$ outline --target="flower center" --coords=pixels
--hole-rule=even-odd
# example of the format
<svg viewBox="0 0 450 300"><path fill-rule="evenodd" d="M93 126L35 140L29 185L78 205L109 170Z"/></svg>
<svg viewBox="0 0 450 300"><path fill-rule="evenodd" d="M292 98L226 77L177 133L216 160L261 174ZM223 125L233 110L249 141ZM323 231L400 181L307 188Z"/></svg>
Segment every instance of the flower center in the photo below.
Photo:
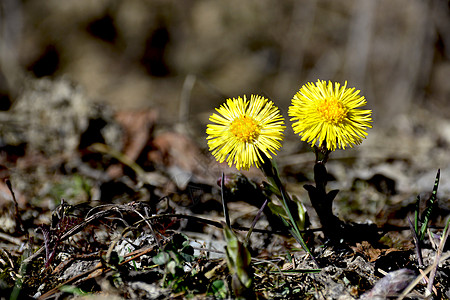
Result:
<svg viewBox="0 0 450 300"><path fill-rule="evenodd" d="M249 117L245 116L241 116L233 121L230 127L230 131L239 141L244 142L252 142L258 138L260 131L260 129L256 121Z"/></svg>
<svg viewBox="0 0 450 300"><path fill-rule="evenodd" d="M317 110L322 118L326 120L327 122L335 124L342 122L346 117L348 111L342 103L335 98L333 96L322 101L318 104Z"/></svg>

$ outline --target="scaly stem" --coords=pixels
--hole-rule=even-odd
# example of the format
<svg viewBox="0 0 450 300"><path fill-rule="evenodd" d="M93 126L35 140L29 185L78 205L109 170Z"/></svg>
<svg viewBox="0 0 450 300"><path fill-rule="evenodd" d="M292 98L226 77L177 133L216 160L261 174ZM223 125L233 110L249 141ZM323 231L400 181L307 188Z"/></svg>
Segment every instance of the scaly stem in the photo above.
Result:
<svg viewBox="0 0 450 300"><path fill-rule="evenodd" d="M308 192L312 205L318 216L322 226L323 231L326 237L332 240L339 240L343 233L343 222L332 213L332 204L334 199L338 192L338 190L333 190L328 193L326 191L326 187L328 174L325 165L331 151L327 149L326 145L321 147L315 147L316 161L314 168L314 176L315 186L309 185L305 185L304 187Z"/></svg>

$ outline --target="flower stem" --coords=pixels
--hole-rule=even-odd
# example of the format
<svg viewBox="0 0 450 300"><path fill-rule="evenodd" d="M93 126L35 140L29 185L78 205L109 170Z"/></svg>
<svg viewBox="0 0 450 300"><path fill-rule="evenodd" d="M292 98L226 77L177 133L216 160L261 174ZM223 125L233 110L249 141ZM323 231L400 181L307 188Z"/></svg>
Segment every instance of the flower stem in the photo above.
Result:
<svg viewBox="0 0 450 300"><path fill-rule="evenodd" d="M298 219L299 221L297 204L294 202L286 191L280 179L279 173L276 164L262 153L263 157L263 162L261 168L269 182L276 191L277 196L281 199L283 207L289 219L289 222L280 217L290 228L291 233L296 240L306 252L310 255L317 267L319 266L312 253L307 246L305 242L298 226Z"/></svg>
<svg viewBox="0 0 450 300"><path fill-rule="evenodd" d="M322 226L323 231L326 237L332 240L340 239L341 220L334 215L332 211L332 204L334 199L338 192L338 190L334 190L327 193L325 188L327 183L327 171L323 162L317 162L314 167L314 171L315 187L311 185L305 185L304 187L308 192L312 205L318 216Z"/></svg>
<svg viewBox="0 0 450 300"><path fill-rule="evenodd" d="M304 187L308 192L311 203L319 218L325 236L331 240L338 240L342 237L344 224L340 219L333 214L332 207L333 201L339 190L333 190L327 193L326 190L327 180L328 174L325 165L329 157L331 151L327 149L326 144L321 147L314 146L316 157L316 162L314 166L314 176L315 186L309 185L304 185Z"/></svg>

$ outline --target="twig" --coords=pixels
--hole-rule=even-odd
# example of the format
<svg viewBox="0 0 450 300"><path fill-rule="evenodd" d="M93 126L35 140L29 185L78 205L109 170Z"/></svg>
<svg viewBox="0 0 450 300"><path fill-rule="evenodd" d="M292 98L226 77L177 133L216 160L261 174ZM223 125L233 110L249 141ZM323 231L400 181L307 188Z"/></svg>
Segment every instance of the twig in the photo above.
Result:
<svg viewBox="0 0 450 300"><path fill-rule="evenodd" d="M432 233L430 228L427 228L427 234L431 245L434 250L437 250L439 246L437 243L436 239L433 237L433 233Z"/></svg>
<svg viewBox="0 0 450 300"><path fill-rule="evenodd" d="M22 241L18 238L13 237L1 232L0 233L0 239L3 239L9 242L19 246L21 245Z"/></svg>
<svg viewBox="0 0 450 300"><path fill-rule="evenodd" d="M224 181L225 179L224 172L222 172L221 183L221 196L223 208L225 221L226 221L226 224L230 229L231 227L230 219L225 196L224 189L225 186Z"/></svg>
<svg viewBox="0 0 450 300"><path fill-rule="evenodd" d="M161 245L155 232L153 228L153 227L148 220L149 219L145 217L138 211L132 206L130 205L126 205L128 206L123 206L126 210L130 210L134 212L140 216L142 220L146 223L150 230L157 244L159 249L161 249Z"/></svg>
<svg viewBox="0 0 450 300"><path fill-rule="evenodd" d="M129 230L129 227L128 227L123 230L123 232L118 237L112 240L109 246L105 256L105 261L110 264L110 260L112 252L116 246L119 241L124 238L132 232L127 230Z"/></svg>
<svg viewBox="0 0 450 300"><path fill-rule="evenodd" d="M14 203L15 209L15 218L17 223L16 224L16 230L19 232L24 233L25 231L21 217L19 211L18 203L13 190L12 185L9 179L6 179L5 182L10 192Z"/></svg>
<svg viewBox="0 0 450 300"><path fill-rule="evenodd" d="M424 277L424 275L428 274L434 267L434 264L425 269L423 272L423 274L418 275L418 277L412 282L408 285L402 293L397 299L397 300L401 300L405 298L408 294ZM443 261L444 261L450 257L450 252L438 259L438 264Z"/></svg>
<svg viewBox="0 0 450 300"><path fill-rule="evenodd" d="M181 218L191 220L210 225L214 226L218 228L222 228L221 222L219 222L204 218L191 215L177 214L162 214L156 215L157 214L150 216L146 219L151 220L165 218ZM410 229L410 227L406 227L390 225L388 225L378 228L378 232L386 233L392 231L401 231ZM285 235L287 232L280 230L269 230L254 228L253 230L254 232L270 234L278 234ZM307 233L322 232L323 228L312 228L308 229L300 230L301 233ZM231 226L233 230L243 231L247 231L251 228L240 226ZM439 229L443 229L443 227L429 227L432 228ZM137 225L143 221L141 220L134 224Z"/></svg>
<svg viewBox="0 0 450 300"><path fill-rule="evenodd" d="M262 206L257 213L253 221L247 234L246 238L244 242L244 245L248 245L248 243L250 239L250 237L257 222L261 216L263 211L266 206L268 202L268 199L266 199Z"/></svg>
<svg viewBox="0 0 450 300"><path fill-rule="evenodd" d="M67 280L61 284L54 288L48 291L39 297L38 300L41 300L49 298L52 295L58 292L62 286L67 285L72 282L76 280L92 273L96 271L97 270L102 268L102 264L100 263L99 262L96 266L91 269L86 271L71 278Z"/></svg>
<svg viewBox="0 0 450 300"><path fill-rule="evenodd" d="M111 210L101 211L92 215L84 220L79 224L70 229L64 234L61 236L60 240L61 242L80 231L87 225L91 222L114 212L115 212L112 208ZM28 264L37 257L44 251L45 247L45 246L40 247L35 253L27 258L23 261L23 264Z"/></svg>
<svg viewBox="0 0 450 300"><path fill-rule="evenodd" d="M11 269L15 270L14 269L14 264L9 255L7 251L6 251L2 248L0 248L0 252L6 257L11 267Z"/></svg>
<svg viewBox="0 0 450 300"><path fill-rule="evenodd" d="M214 226L218 228L223 228L222 224L219 222L191 215L175 214L161 214L159 215L153 215L147 218L147 219L151 220L163 218L182 218L195 221ZM281 234L285 236L286 232L279 230L278 231L261 229L254 228L253 230L254 232L272 234ZM322 231L322 228L316 228L313 229L300 230L301 233L307 233L318 232ZM251 228L240 226L232 226L231 228L235 230L242 231L247 231ZM136 225L142 222L142 220L134 224Z"/></svg>
<svg viewBox="0 0 450 300"><path fill-rule="evenodd" d="M420 245L420 241L418 236L414 228L414 226L412 222L408 216L408 220L412 234L414 240L415 248L419 265L419 267L423 267L423 261L421 253Z"/></svg>
<svg viewBox="0 0 450 300"><path fill-rule="evenodd" d="M442 254L446 241L449 235L449 231L448 228L450 221L450 217L448 220L441 239L436 255L435 260L433 264L433 268L431 272L429 277L429 281L427 287L428 292L431 294L431 291L433 287L433 284L436 274L439 263L440 258Z"/></svg>
<svg viewBox="0 0 450 300"><path fill-rule="evenodd" d="M72 282L78 279L80 279L86 276L87 275L91 274L98 270L103 268L104 266L100 263L96 265L96 266L89 270L75 276L67 280L56 287L48 291L44 294L39 297L38 300L41 300L49 298L52 295L58 292L62 286L67 285ZM119 262L119 266L127 263L134 260L139 257L148 253L154 250L154 248L152 247L151 247L143 249L140 253L136 254L133 254L137 251L130 253L126 254L125 257L131 256L130 258L125 260L120 263ZM107 272L111 270L111 268L107 267L108 268L104 268L103 273Z"/></svg>
<svg viewBox="0 0 450 300"><path fill-rule="evenodd" d="M277 269L280 275L284 278L286 278L286 276L282 271L280 267L276 264L268 260L255 258L253 258L251 259L258 262L267 263L271 265Z"/></svg>
<svg viewBox="0 0 450 300"><path fill-rule="evenodd" d="M118 265L123 265L144 255L150 252L154 251L154 247L150 247L146 248L142 249L144 250L130 252L123 257L129 257L130 255L130 258L123 261Z"/></svg>

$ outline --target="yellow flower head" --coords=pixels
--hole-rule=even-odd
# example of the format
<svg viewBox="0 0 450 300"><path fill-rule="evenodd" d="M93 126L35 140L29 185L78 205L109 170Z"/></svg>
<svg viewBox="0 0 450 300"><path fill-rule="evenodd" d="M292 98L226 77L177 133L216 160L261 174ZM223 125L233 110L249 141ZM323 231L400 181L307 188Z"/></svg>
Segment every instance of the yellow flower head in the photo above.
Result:
<svg viewBox="0 0 450 300"><path fill-rule="evenodd" d="M206 130L209 149L219 162L227 161L230 167L234 162L238 170L242 169L247 170L253 165L260 166L260 162L263 161L262 154L271 159L271 153L276 154L275 151L281 147L281 141L283 137L284 125L284 120L280 113L278 108L272 102L260 96L252 95L249 102L245 96L226 100L228 101L215 110L219 113L215 113L210 116L209 120L216 124L208 124Z"/></svg>
<svg viewBox="0 0 450 300"><path fill-rule="evenodd" d="M359 90L355 91L355 88L347 88L347 82L341 87L339 83L335 83L333 88L332 82L327 83L324 81L318 80L316 84L308 83L301 88L294 96L292 100L292 105L289 107L288 114L294 122L292 126L295 133L300 135L303 142L305 140L313 146L318 140L318 146L322 146L325 141L326 148L333 151L337 148L345 149L345 147L360 144L367 134L365 131L367 127L371 129L371 110L358 109L366 104L364 96L359 95Z"/></svg>

